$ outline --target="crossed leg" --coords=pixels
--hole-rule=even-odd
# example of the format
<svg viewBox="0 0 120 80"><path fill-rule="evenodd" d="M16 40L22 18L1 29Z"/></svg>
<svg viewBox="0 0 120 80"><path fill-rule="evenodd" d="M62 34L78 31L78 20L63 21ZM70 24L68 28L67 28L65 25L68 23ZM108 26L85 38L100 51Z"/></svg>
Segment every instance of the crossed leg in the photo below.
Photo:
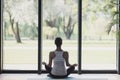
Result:
<svg viewBox="0 0 120 80"><path fill-rule="evenodd" d="M70 66L67 70L67 75L59 76L51 74L52 67L50 67L46 65L45 66L46 71L50 74L51 77L56 78L64 78L71 74L74 70L75 68L75 66Z"/></svg>

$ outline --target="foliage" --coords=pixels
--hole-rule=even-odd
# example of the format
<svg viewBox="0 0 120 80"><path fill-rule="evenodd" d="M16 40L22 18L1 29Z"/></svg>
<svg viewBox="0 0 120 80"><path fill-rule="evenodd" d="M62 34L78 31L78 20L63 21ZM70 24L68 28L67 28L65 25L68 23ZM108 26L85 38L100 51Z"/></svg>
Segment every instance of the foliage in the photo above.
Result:
<svg viewBox="0 0 120 80"><path fill-rule="evenodd" d="M20 34L23 35L24 32L26 34L23 36L27 37L31 37L29 38L33 39L33 37L37 37L38 32L37 34L38 20L38 0L4 0L4 12L3 19L4 17L4 22L9 23L10 23L10 19L13 23L13 25L17 23L19 23L18 26ZM13 29L12 27L13 33L14 33L15 29L15 27L17 28L15 25ZM15 33L16 36L18 34L16 33ZM27 25L27 26L24 25L28 24ZM12 26L12 24L10 25ZM6 29L8 29L7 27Z"/></svg>
<svg viewBox="0 0 120 80"><path fill-rule="evenodd" d="M113 28L115 24L117 28L117 26L119 22L119 19L118 15L119 17L119 12L118 8L119 4L118 5L118 0L109 0L109 4L108 2L104 7L104 10L107 14L109 12L111 17L111 21L109 23L107 27L109 28L106 30L108 34L111 32L112 28L112 26Z"/></svg>
<svg viewBox="0 0 120 80"><path fill-rule="evenodd" d="M42 4L43 7L42 11L43 15L43 24L45 23L47 25L43 25L44 28L46 26L53 28L53 27L57 28L58 33L57 34L59 37L60 35L60 29L62 29L67 39L71 39L70 38L73 33L74 27L77 22L77 15L78 17L77 13L78 7L77 9L78 5L77 0L71 1L73 0L58 0L60 1L56 0L51 0L53 1L48 0L44 0Z"/></svg>
<svg viewBox="0 0 120 80"><path fill-rule="evenodd" d="M116 29L115 26L116 28L116 24L118 24L118 13L119 13L117 9L118 4L117 1L119 0L83 0L82 3L82 21L83 25L82 23L83 28L82 26L83 31L82 31L84 35L83 37L84 37L88 36L86 37L94 36L92 37L97 36L101 36L106 34L107 32L109 35L110 31L112 33L113 31L111 30Z"/></svg>

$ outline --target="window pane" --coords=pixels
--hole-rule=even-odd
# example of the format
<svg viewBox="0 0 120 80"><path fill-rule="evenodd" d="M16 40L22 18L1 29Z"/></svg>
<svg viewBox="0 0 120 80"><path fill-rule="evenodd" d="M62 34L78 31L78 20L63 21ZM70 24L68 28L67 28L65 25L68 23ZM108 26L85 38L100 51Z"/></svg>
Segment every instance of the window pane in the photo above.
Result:
<svg viewBox="0 0 120 80"><path fill-rule="evenodd" d="M49 56L49 52L52 51L53 51L57 48L56 47L54 43L54 39L57 37L61 37L63 40L63 42L62 49L69 52L69 61L72 65L74 63L78 63L78 56L77 58L78 52L78 0L42 0L42 61L44 61L48 63ZM43 69L44 69L43 65L42 68ZM77 67L76 68L77 70Z"/></svg>
<svg viewBox="0 0 120 80"><path fill-rule="evenodd" d="M113 19L113 14L116 10L117 12L117 5L116 5L112 3L117 3L117 0L111 1L111 2L107 0L83 0L82 3L82 36L82 69L93 70L116 70L116 29L117 31L116 26L117 28L115 21L117 19L116 14Z"/></svg>
<svg viewBox="0 0 120 80"><path fill-rule="evenodd" d="M37 70L38 56L37 58L38 52L38 18L38 0L4 0L4 4L3 21L3 55L3 69L12 70Z"/></svg>

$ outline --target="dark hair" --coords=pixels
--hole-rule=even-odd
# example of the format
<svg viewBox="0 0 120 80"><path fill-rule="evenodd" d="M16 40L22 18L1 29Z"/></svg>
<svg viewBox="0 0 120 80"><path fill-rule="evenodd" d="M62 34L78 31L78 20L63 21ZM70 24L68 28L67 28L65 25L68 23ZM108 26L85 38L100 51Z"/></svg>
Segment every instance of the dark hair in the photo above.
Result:
<svg viewBox="0 0 120 80"><path fill-rule="evenodd" d="M62 44L62 39L59 37L58 36L55 40L55 43L57 47L60 47Z"/></svg>

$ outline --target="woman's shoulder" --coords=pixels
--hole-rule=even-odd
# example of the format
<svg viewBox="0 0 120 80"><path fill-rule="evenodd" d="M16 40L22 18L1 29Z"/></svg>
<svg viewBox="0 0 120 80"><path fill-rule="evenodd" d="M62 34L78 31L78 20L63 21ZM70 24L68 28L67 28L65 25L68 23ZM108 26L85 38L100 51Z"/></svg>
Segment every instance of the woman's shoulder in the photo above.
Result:
<svg viewBox="0 0 120 80"><path fill-rule="evenodd" d="M68 51L63 51L63 55L67 56L68 55Z"/></svg>
<svg viewBox="0 0 120 80"><path fill-rule="evenodd" d="M53 59L55 55L54 52L54 51L50 51L50 55Z"/></svg>
<svg viewBox="0 0 120 80"><path fill-rule="evenodd" d="M50 51L50 54L53 54L57 51ZM63 51L64 54L68 54L68 51Z"/></svg>
<svg viewBox="0 0 120 80"><path fill-rule="evenodd" d="M50 54L54 54L56 52L54 51L50 51Z"/></svg>
<svg viewBox="0 0 120 80"><path fill-rule="evenodd" d="M68 51L63 51L63 57L66 58L68 57Z"/></svg>

